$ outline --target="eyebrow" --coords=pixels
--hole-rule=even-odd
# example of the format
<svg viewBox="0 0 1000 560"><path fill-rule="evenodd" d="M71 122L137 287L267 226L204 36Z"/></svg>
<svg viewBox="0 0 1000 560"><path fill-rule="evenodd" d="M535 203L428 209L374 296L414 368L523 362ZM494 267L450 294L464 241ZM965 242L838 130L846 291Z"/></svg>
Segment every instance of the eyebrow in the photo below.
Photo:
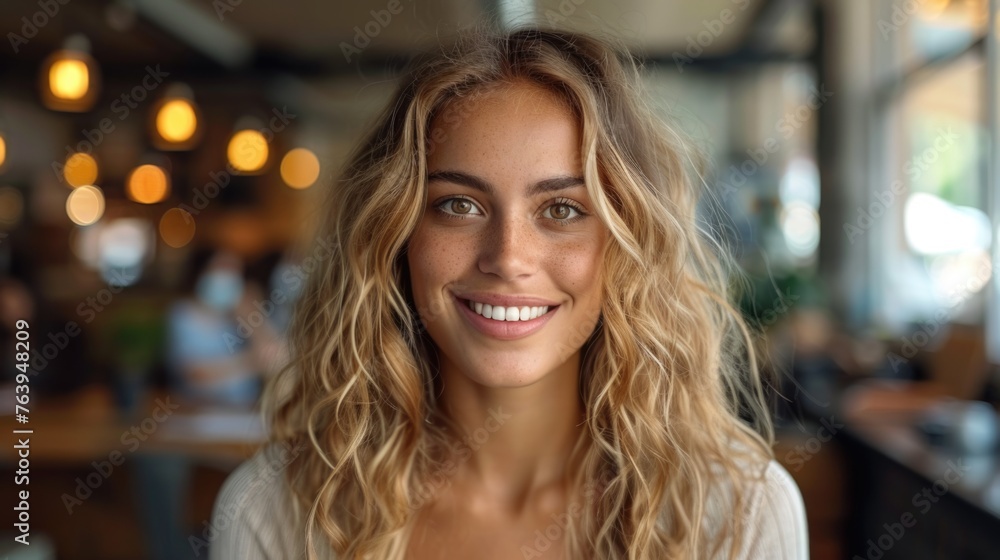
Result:
<svg viewBox="0 0 1000 560"><path fill-rule="evenodd" d="M475 175L453 170L438 170L428 174L426 182L439 181L444 181L462 185L478 190L491 196L495 195L497 190L491 183ZM578 177L565 175L546 179L536 182L527 189L526 196L532 196L543 193L563 190L580 186L585 186L585 179Z"/></svg>

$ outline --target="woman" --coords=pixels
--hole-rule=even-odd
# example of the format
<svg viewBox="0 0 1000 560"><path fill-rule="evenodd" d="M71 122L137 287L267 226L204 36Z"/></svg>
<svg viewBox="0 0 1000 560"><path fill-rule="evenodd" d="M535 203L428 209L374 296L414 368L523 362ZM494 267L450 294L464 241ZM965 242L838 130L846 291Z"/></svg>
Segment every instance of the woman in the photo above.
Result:
<svg viewBox="0 0 1000 560"><path fill-rule="evenodd" d="M330 194L327 223L318 240L335 248L306 284L290 330L293 362L267 390L263 402L272 442L226 480L207 531L212 558L597 558L807 558L804 513L798 488L771 456L773 436L747 330L727 299L725 265L696 224L697 183L685 171L685 149L643 102L638 70L624 50L589 36L529 27L506 33L464 32L454 44L415 59L372 133L353 155L343 181Z"/></svg>

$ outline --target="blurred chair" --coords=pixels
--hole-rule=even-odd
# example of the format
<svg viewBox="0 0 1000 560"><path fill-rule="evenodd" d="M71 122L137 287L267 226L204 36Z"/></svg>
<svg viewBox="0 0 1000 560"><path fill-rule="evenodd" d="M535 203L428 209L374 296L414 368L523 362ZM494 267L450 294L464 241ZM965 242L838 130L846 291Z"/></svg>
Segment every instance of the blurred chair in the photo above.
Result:
<svg viewBox="0 0 1000 560"><path fill-rule="evenodd" d="M982 327L953 324L946 326L947 331L938 347L926 354L930 378L946 394L961 399L973 399L980 395L987 380L988 366L985 349L985 334Z"/></svg>

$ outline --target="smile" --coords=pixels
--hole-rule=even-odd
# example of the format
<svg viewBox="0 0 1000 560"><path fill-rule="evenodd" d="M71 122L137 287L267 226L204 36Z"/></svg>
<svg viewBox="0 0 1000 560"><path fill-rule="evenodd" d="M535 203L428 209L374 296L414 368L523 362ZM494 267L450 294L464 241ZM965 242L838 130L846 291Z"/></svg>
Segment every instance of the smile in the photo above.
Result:
<svg viewBox="0 0 1000 560"><path fill-rule="evenodd" d="M525 337L539 330L555 313L559 306L523 307L508 307L492 306L459 298L453 294L451 295L459 308L461 313L474 328L483 334L501 340L512 340Z"/></svg>

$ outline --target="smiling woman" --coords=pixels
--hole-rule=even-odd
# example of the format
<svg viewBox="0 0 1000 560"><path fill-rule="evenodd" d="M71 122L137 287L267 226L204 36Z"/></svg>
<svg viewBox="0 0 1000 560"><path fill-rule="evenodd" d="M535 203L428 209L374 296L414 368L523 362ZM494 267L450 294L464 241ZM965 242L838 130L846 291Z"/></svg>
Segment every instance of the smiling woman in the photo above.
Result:
<svg viewBox="0 0 1000 560"><path fill-rule="evenodd" d="M696 223L697 185L685 168L687 146L643 103L639 71L625 49L588 35L528 27L508 32L468 31L452 43L415 59L369 138L355 151L339 188L330 192L322 240L331 240L336 250L304 287L290 331L293 361L266 389L264 408L272 442L230 476L216 502L211 558L533 558L596 559L807 558L804 510L798 488L772 455L773 436L751 343L739 313L727 302L728 260ZM303 449L293 460L277 460L275 449Z"/></svg>

